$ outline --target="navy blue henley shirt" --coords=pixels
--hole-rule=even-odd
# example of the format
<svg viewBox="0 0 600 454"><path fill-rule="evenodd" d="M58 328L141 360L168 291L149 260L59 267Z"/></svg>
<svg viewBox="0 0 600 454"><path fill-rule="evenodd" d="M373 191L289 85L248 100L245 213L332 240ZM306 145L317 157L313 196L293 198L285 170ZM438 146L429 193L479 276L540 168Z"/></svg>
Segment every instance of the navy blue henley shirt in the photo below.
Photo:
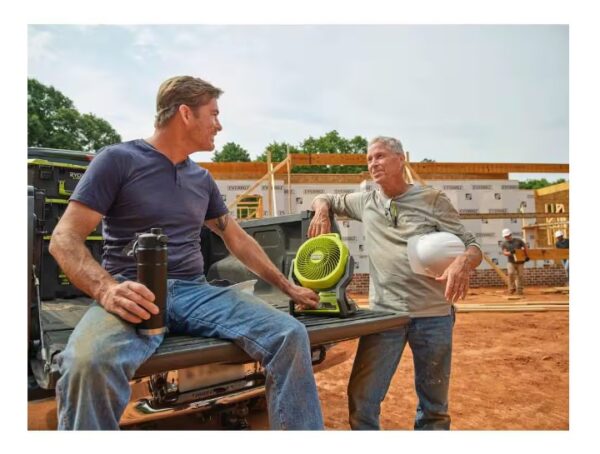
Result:
<svg viewBox="0 0 600 454"><path fill-rule="evenodd" d="M193 162L189 158L175 165L165 156L144 140L140 139L104 147L92 161L69 199L80 202L103 215L104 252L102 265L111 274L121 274L132 280L136 278L136 264L134 258L126 255L123 249L134 239L136 233L148 232L152 227L161 227L168 238L168 277L179 279L194 279L204 272L200 241L200 232L205 220L216 218L228 212L217 186L210 173Z"/></svg>

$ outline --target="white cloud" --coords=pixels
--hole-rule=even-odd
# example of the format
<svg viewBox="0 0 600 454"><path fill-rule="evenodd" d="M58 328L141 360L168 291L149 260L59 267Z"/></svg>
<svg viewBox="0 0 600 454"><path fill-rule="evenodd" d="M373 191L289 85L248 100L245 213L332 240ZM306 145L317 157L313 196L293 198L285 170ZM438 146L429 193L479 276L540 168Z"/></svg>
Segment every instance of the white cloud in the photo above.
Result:
<svg viewBox="0 0 600 454"><path fill-rule="evenodd" d="M126 27L132 34L132 51L134 58L141 62L142 62L157 56L159 53L160 41L157 36L155 31L152 27L140 26L131 26Z"/></svg>
<svg viewBox="0 0 600 454"><path fill-rule="evenodd" d="M29 31L28 48L28 57L30 66L44 60L51 61L56 60L56 56L54 50L52 49L53 41L53 35L51 32L30 27Z"/></svg>
<svg viewBox="0 0 600 454"><path fill-rule="evenodd" d="M38 59L30 68L31 75L42 73L74 101L80 109L92 111L110 121L125 139L143 136L151 132L155 92L162 79L178 74L198 75L226 90L220 101L224 130L217 137L217 148L230 140L241 144L255 157L273 140L296 144L311 135L315 137L335 128L345 136L397 135L417 157L428 157L441 161L564 161L568 160L568 43L564 27L359 26L141 26L88 28L77 37L54 45L61 50L59 61L68 59L69 72L59 75ZM52 36L38 37L36 50L52 40ZM84 41L78 48L77 39Z"/></svg>

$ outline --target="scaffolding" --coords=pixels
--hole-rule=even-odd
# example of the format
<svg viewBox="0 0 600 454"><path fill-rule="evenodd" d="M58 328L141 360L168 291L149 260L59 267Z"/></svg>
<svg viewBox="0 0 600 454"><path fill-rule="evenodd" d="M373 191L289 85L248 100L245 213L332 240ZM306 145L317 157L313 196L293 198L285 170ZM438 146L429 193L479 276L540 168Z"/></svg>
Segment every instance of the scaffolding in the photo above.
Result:
<svg viewBox="0 0 600 454"><path fill-rule="evenodd" d="M263 217L263 199L261 195L255 194L245 196L237 202L236 211L238 221L239 220L254 219L258 219Z"/></svg>

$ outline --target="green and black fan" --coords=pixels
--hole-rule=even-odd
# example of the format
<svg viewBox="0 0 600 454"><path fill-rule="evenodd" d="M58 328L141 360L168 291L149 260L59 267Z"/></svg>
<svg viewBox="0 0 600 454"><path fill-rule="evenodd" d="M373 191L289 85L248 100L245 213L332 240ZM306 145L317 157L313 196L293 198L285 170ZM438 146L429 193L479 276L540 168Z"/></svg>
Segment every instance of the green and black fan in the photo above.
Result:
<svg viewBox="0 0 600 454"><path fill-rule="evenodd" d="M346 289L352 278L354 269L354 262L347 247L341 240L338 233L330 233L317 236L306 241L300 246L290 268L290 279L300 285L316 291L319 295L320 303L316 309L296 310L294 302L290 302L290 313L294 315L303 313L327 315L336 315L344 318L356 312L357 308L356 304L346 296Z"/></svg>

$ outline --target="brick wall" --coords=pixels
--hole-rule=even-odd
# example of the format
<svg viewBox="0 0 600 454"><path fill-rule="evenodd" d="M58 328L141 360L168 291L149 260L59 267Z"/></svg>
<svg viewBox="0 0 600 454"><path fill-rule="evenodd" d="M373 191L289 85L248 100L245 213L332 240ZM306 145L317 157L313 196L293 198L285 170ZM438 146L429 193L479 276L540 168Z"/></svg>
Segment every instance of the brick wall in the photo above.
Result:
<svg viewBox="0 0 600 454"><path fill-rule="evenodd" d="M363 294L369 294L369 273L355 273L353 278L349 285L347 290L352 293Z"/></svg>
<svg viewBox="0 0 600 454"><path fill-rule="evenodd" d="M564 269L561 265L546 265L548 266L537 268L526 268L524 271L524 286L564 286L568 285ZM471 275L470 285L472 288L481 287L503 287L506 285L494 270L489 269L487 270L474 270ZM348 288L349 293L368 294L369 286L369 274L365 273L356 273ZM507 273L506 269L502 270Z"/></svg>
<svg viewBox="0 0 600 454"><path fill-rule="evenodd" d="M564 268L558 264L535 268L526 268L524 271L524 283L525 287L530 286L566 286L568 284ZM471 275L471 279L470 283L471 287L504 287L505 285L499 275L492 269L486 270L474 270ZM503 272L507 275L507 270L503 268Z"/></svg>

